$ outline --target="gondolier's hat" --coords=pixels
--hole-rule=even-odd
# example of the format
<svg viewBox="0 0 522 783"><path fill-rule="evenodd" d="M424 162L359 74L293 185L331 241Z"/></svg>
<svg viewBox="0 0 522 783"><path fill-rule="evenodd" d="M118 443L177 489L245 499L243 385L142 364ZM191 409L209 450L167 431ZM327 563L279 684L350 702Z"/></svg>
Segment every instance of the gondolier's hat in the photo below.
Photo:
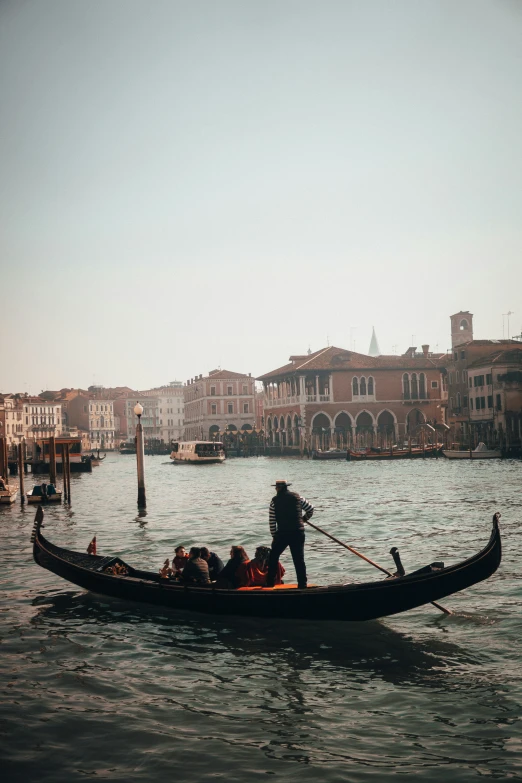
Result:
<svg viewBox="0 0 522 783"><path fill-rule="evenodd" d="M276 480L276 484L270 486L278 487L287 486L291 486L291 483L286 481L287 480Z"/></svg>

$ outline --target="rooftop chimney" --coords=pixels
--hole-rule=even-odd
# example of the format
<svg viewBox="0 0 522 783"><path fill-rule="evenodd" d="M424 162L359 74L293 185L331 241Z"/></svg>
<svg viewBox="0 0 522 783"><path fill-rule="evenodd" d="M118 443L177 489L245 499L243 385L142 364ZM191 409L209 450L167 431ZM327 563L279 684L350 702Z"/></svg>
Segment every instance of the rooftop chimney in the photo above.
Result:
<svg viewBox="0 0 522 783"><path fill-rule="evenodd" d="M426 344L422 345L422 350L425 358L429 357L428 356L429 348L429 344Z"/></svg>

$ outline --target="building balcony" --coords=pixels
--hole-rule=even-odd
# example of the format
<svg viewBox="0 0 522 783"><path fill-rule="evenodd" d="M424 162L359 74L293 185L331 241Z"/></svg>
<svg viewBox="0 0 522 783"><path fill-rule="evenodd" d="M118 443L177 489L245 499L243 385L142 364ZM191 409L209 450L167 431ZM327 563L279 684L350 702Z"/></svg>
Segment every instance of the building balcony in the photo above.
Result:
<svg viewBox="0 0 522 783"><path fill-rule="evenodd" d="M264 409L271 409L281 407L303 404L310 403L314 404L321 403L327 403L332 401L332 397L330 393L326 394L314 394L298 395L276 398L269 398L265 396L263 401Z"/></svg>
<svg viewBox="0 0 522 783"><path fill-rule="evenodd" d="M409 394L403 394L402 397L403 404L410 404L414 405L419 404L423 404L429 402L429 393L426 391L422 396L419 394L415 395Z"/></svg>

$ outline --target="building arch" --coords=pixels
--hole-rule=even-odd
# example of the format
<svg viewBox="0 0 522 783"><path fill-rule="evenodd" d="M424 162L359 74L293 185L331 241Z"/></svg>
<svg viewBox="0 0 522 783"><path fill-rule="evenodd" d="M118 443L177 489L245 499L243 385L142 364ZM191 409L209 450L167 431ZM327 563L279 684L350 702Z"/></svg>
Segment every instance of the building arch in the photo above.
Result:
<svg viewBox="0 0 522 783"><path fill-rule="evenodd" d="M412 408L408 413L406 419L406 429L409 436L413 436L416 434L419 427L426 423L426 418L422 411L416 408Z"/></svg>
<svg viewBox="0 0 522 783"><path fill-rule="evenodd" d="M293 446L293 436L292 423L291 416L287 414L286 425L286 441L288 446Z"/></svg>
<svg viewBox="0 0 522 783"><path fill-rule="evenodd" d="M336 414L334 421L335 429L334 431L335 445L341 448L348 448L348 446L352 440L355 423L352 416L348 412L343 410Z"/></svg>
<svg viewBox="0 0 522 783"><path fill-rule="evenodd" d="M332 426L332 421L329 415L323 412L319 412L314 415L312 422L312 430L321 429L327 429L329 430Z"/></svg>
<svg viewBox="0 0 522 783"><path fill-rule="evenodd" d="M419 395L420 399L426 399L427 396L426 391L427 386L426 381L426 375L423 371L419 375Z"/></svg>
<svg viewBox="0 0 522 783"><path fill-rule="evenodd" d="M373 431L375 424L375 419L373 415L367 410L363 410L357 414L356 421L356 427L358 431Z"/></svg>
<svg viewBox="0 0 522 783"><path fill-rule="evenodd" d="M210 426L209 431L209 439L212 440L219 432L219 425L215 424Z"/></svg>
<svg viewBox="0 0 522 783"><path fill-rule="evenodd" d="M403 395L404 399L410 399L410 378L408 374L409 373L404 373L402 377L403 391Z"/></svg>
<svg viewBox="0 0 522 783"><path fill-rule="evenodd" d="M378 414L377 419L377 427L379 431L384 432L394 432L397 424L397 419L394 413L387 409L384 409Z"/></svg>
<svg viewBox="0 0 522 783"><path fill-rule="evenodd" d="M336 414L334 422L335 428L351 429L356 425L352 416L348 411L343 410Z"/></svg>

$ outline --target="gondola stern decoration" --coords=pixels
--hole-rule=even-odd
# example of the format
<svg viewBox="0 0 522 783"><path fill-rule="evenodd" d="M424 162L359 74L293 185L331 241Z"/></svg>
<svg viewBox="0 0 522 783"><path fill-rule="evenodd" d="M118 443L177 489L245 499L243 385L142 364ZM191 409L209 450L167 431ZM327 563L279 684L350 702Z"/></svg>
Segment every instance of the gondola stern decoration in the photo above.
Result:
<svg viewBox="0 0 522 783"><path fill-rule="evenodd" d="M32 530L31 537L31 543L35 543L36 536L39 532L43 522L44 517L44 513L41 505L38 505Z"/></svg>

